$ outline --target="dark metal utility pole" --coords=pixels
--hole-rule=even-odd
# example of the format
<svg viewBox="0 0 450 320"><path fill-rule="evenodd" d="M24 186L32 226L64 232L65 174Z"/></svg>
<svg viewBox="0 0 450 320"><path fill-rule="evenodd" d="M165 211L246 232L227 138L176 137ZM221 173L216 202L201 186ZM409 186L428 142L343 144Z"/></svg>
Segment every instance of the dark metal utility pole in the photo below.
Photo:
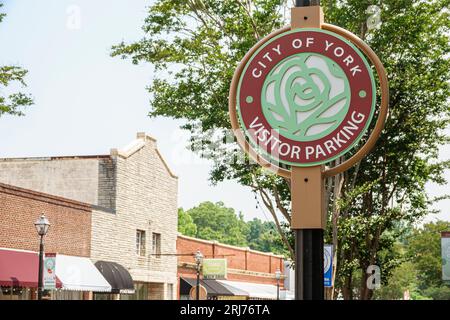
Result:
<svg viewBox="0 0 450 320"><path fill-rule="evenodd" d="M295 253L296 257L295 262L295 300L324 300L323 259L324 254L323 249L323 229L295 229Z"/></svg>
<svg viewBox="0 0 450 320"><path fill-rule="evenodd" d="M294 229L295 237L295 300L324 300L324 282L323 277L324 271L323 260L324 256L323 237L323 229ZM320 0L296 0L295 4L296 7L315 6L320 5Z"/></svg>
<svg viewBox="0 0 450 320"><path fill-rule="evenodd" d="M320 4L320 0L296 0L295 5L297 7L314 6L319 6Z"/></svg>
<svg viewBox="0 0 450 320"><path fill-rule="evenodd" d="M295 5L297 7L310 6L310 0L296 0Z"/></svg>

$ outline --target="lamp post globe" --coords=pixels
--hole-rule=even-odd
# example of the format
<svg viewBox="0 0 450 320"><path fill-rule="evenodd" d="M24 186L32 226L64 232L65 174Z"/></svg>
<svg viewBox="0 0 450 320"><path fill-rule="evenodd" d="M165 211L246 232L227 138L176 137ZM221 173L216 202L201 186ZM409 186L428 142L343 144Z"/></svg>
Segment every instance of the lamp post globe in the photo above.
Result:
<svg viewBox="0 0 450 320"><path fill-rule="evenodd" d="M34 224L39 236L43 236L46 235L50 226L50 224L48 220L43 213L36 221Z"/></svg>
<svg viewBox="0 0 450 320"><path fill-rule="evenodd" d="M40 237L39 259L38 282L38 300L42 300L43 288L43 263L44 247L44 243L43 239L49 230L50 224L48 220L43 213L34 224L38 234Z"/></svg>
<svg viewBox="0 0 450 320"><path fill-rule="evenodd" d="M197 251L195 254L195 259L198 266L201 265L202 261L203 261L203 257L204 257L202 253L198 250Z"/></svg>

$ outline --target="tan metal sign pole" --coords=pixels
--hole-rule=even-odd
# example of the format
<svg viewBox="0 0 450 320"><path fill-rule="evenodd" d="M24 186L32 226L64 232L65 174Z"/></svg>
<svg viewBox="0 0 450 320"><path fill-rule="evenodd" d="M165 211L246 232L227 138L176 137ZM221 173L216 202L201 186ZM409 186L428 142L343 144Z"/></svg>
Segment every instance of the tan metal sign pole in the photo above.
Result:
<svg viewBox="0 0 450 320"><path fill-rule="evenodd" d="M340 28L325 24L322 9L319 5L315 6L303 6L303 1L296 1L296 7L291 10L291 28L323 28L353 38L365 52L375 65L378 71L383 94L381 107L378 122L369 140L353 157L339 166L332 169L325 170L324 166L297 167L291 166L291 186L292 214L291 227L294 231L295 235L296 269L296 289L295 294L296 300L319 300L324 299L323 272L323 231L326 225L326 209L324 184L324 178L346 170L365 156L374 145L381 132L387 115L388 95L388 83L384 69L378 58L368 46L358 38Z"/></svg>
<svg viewBox="0 0 450 320"><path fill-rule="evenodd" d="M323 270L323 231L326 225L326 211L324 179L347 170L363 158L374 146L384 126L388 110L388 83L386 73L378 57L361 39L344 29L324 23L323 11L318 1L296 0L296 6L291 11L291 25L275 31L259 41L246 55L236 69L230 88L229 103L230 120L238 143L250 157L266 169L290 180L291 186L291 225L296 237L296 300L324 299ZM344 155L354 148L368 130L374 116L378 117L375 125L365 143L353 156L335 167L327 168L325 164ZM374 112L377 105L377 87L372 69L367 60L375 67L381 96L378 112Z"/></svg>
<svg viewBox="0 0 450 320"><path fill-rule="evenodd" d="M324 300L324 279L323 281L324 267L323 263L324 249L323 230L326 223L324 193L323 165L307 167L291 167L291 226L295 235L295 300ZM320 28L324 22L323 13L320 6L304 6L303 1L296 1L296 7L291 9L291 29L300 28Z"/></svg>

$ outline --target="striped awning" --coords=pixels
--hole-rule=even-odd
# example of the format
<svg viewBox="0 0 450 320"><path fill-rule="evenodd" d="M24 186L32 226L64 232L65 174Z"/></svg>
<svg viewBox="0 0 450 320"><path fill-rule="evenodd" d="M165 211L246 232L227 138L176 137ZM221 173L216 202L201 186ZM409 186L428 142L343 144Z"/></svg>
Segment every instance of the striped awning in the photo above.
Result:
<svg viewBox="0 0 450 320"><path fill-rule="evenodd" d="M63 290L83 291L102 292L111 292L111 286L108 282L102 275L89 258L62 255L58 254L56 257L56 262L55 271L56 275L61 281Z"/></svg>
<svg viewBox="0 0 450 320"><path fill-rule="evenodd" d="M250 299L277 299L277 287L274 285L255 283L244 282L223 280L218 280L219 282L231 291L238 293L245 292Z"/></svg>

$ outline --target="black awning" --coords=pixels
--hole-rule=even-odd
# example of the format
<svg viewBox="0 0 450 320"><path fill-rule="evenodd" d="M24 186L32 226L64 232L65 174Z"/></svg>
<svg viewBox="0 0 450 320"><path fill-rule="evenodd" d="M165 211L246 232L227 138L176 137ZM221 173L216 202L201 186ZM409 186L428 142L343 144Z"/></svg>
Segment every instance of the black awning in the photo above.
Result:
<svg viewBox="0 0 450 320"><path fill-rule="evenodd" d="M108 261L98 261L94 264L108 282L112 288L112 293L134 293L134 287L133 280L128 270L121 265L117 263Z"/></svg>
<svg viewBox="0 0 450 320"><path fill-rule="evenodd" d="M207 291L207 296L233 296L234 294L219 282L215 280L211 279L205 279L207 280L200 279L200 285L205 287ZM196 278L180 278L180 295L189 295L190 289L196 285Z"/></svg>

